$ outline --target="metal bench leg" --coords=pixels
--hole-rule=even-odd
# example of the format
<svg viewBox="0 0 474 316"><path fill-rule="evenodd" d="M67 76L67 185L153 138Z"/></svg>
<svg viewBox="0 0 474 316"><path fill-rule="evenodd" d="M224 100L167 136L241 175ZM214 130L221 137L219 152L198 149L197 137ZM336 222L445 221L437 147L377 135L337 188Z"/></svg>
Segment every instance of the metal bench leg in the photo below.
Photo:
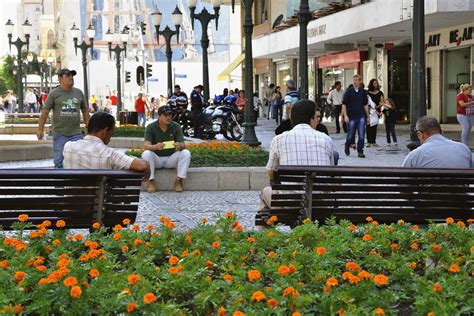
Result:
<svg viewBox="0 0 474 316"><path fill-rule="evenodd" d="M97 216L97 222L101 225L103 225L103 215L104 207L105 193L106 185L108 178L109 177L103 176L105 177L101 177L99 185L98 205Z"/></svg>

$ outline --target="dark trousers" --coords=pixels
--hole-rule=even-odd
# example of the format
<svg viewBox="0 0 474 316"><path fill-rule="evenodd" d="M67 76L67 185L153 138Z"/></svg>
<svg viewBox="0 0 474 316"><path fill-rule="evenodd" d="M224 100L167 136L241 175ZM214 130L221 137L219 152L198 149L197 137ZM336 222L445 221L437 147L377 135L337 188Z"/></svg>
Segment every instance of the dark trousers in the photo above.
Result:
<svg viewBox="0 0 474 316"><path fill-rule="evenodd" d="M390 144L391 142L390 135L392 138L394 143L397 143L397 140L395 132L395 122L385 122L385 124L387 143Z"/></svg>
<svg viewBox="0 0 474 316"><path fill-rule="evenodd" d="M199 128L202 124L202 110L198 109L192 109L191 113L193 121L194 127L194 137L197 137L199 133Z"/></svg>
<svg viewBox="0 0 474 316"><path fill-rule="evenodd" d="M278 124L282 121L283 111L283 105L274 105L275 110L274 112L274 116L277 124Z"/></svg>
<svg viewBox="0 0 474 316"><path fill-rule="evenodd" d="M336 132L339 133L340 133L341 129L340 128L340 116L342 109L342 104L340 105L334 105L334 116L336 124ZM347 126L345 122L342 123L344 132L347 132Z"/></svg>
<svg viewBox="0 0 474 316"><path fill-rule="evenodd" d="M349 147L355 138L355 134L357 130L358 135L357 150L359 151L363 151L364 145L365 134L366 120L365 116L361 117L356 119L350 119L348 126L348 131L345 144L348 148Z"/></svg>
<svg viewBox="0 0 474 316"><path fill-rule="evenodd" d="M375 144L376 142L377 129L378 125L370 126L369 124L367 127L367 140L369 144Z"/></svg>

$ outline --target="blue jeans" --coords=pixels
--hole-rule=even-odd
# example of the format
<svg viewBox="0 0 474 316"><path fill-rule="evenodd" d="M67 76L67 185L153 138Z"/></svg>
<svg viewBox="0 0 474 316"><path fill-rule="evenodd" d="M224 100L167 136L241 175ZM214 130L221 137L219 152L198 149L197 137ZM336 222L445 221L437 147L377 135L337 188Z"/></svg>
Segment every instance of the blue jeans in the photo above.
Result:
<svg viewBox="0 0 474 316"><path fill-rule="evenodd" d="M357 129L358 135L357 150L359 151L363 151L364 146L365 132L366 122L366 118L364 117L354 119L350 119L348 126L348 129L345 146L350 146L352 142L351 140L355 138L355 134Z"/></svg>
<svg viewBox="0 0 474 316"><path fill-rule="evenodd" d="M63 153L65 143L69 142L70 141L75 141L83 139L83 135L81 134L77 134L69 136L58 134L53 136L53 152L54 164L54 168L58 169L62 169L63 167L63 162L64 158Z"/></svg>
<svg viewBox="0 0 474 316"><path fill-rule="evenodd" d="M138 113L138 125L141 126L146 126L146 113ZM143 120L143 125L141 125L141 121Z"/></svg>

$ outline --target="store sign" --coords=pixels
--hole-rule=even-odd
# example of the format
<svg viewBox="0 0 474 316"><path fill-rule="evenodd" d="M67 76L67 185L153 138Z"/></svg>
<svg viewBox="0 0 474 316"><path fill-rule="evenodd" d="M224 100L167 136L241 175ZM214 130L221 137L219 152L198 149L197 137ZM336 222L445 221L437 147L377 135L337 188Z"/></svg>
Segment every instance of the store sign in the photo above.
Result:
<svg viewBox="0 0 474 316"><path fill-rule="evenodd" d="M324 35L326 34L326 24L322 24L324 25L317 26L309 29L308 28L307 35L309 38Z"/></svg>
<svg viewBox="0 0 474 316"><path fill-rule="evenodd" d="M384 49L387 50L393 50L395 46L394 43L385 43L384 45Z"/></svg>
<svg viewBox="0 0 474 316"><path fill-rule="evenodd" d="M463 46L470 45L474 44L474 24L468 24L466 25L462 25L456 28L445 29L443 30L431 33L427 33L425 37L427 41L425 44L425 48L427 52L458 47Z"/></svg>

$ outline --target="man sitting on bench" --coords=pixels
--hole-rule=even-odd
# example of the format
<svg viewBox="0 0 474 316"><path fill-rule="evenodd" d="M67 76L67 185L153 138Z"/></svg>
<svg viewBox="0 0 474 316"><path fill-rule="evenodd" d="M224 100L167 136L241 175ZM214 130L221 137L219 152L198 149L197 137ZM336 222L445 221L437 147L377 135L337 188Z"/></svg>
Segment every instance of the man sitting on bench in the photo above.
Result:
<svg viewBox="0 0 474 316"><path fill-rule="evenodd" d="M316 116L316 105L313 101L307 100L300 100L293 105L290 116L293 129L277 136L272 141L270 150L269 159L266 167L270 180L273 180L273 172L277 170L278 166L285 165L312 166L313 165L334 165L333 148L333 143L331 138L325 134L315 130L318 120ZM271 205L271 199L272 191L271 187L267 187L262 190L261 199L260 210L269 209Z"/></svg>
<svg viewBox="0 0 474 316"><path fill-rule="evenodd" d="M145 173L144 181L148 180L150 173L150 168L149 163L141 159L128 156L113 149L107 146L113 133L115 125L115 120L113 116L105 112L99 112L90 117L88 128L88 135L82 140L68 142L65 144L63 153L64 157L64 165L66 169L128 169Z"/></svg>

